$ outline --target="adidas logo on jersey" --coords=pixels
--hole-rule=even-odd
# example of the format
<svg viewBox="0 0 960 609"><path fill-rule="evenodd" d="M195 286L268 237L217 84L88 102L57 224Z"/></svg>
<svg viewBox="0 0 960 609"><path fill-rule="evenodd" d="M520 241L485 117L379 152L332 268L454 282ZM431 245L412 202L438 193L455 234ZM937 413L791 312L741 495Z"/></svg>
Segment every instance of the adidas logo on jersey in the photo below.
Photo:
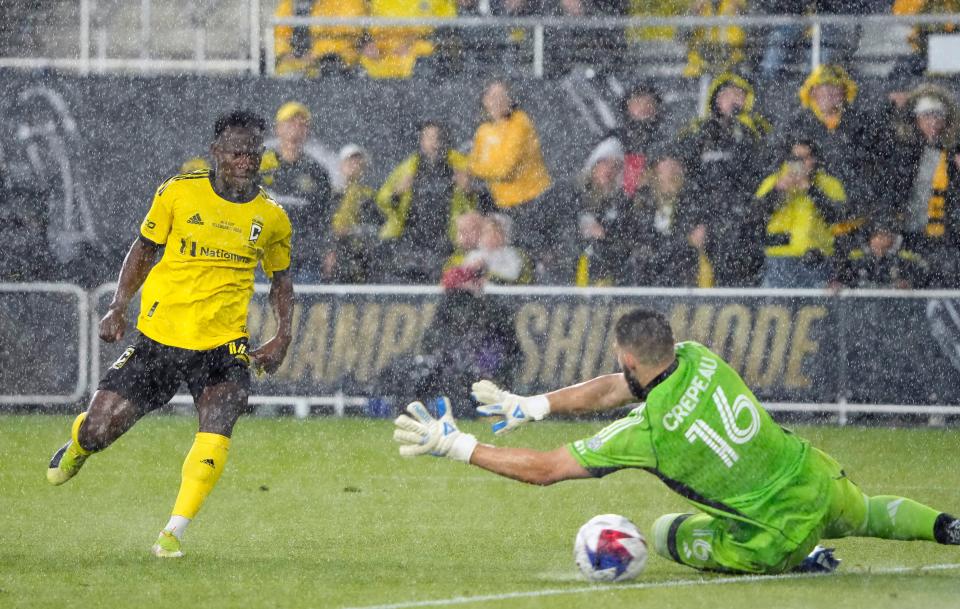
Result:
<svg viewBox="0 0 960 609"><path fill-rule="evenodd" d="M194 215L190 217L187 221L188 224L192 224L203 225L204 223L199 213L195 213Z"/></svg>

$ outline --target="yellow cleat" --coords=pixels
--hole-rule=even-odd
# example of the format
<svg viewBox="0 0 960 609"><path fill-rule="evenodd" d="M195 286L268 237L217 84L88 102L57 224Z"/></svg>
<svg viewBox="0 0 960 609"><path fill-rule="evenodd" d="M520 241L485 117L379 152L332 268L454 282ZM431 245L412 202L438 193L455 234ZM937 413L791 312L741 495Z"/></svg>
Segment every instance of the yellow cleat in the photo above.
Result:
<svg viewBox="0 0 960 609"><path fill-rule="evenodd" d="M47 472L47 479L50 484L55 485L61 485L73 477L77 474L89 455L89 453L85 454L79 451L71 439L55 453L50 461Z"/></svg>
<svg viewBox="0 0 960 609"><path fill-rule="evenodd" d="M177 537L168 531L161 531L156 542L151 549L153 555L159 558L176 558L183 557L184 553L181 548L181 542Z"/></svg>

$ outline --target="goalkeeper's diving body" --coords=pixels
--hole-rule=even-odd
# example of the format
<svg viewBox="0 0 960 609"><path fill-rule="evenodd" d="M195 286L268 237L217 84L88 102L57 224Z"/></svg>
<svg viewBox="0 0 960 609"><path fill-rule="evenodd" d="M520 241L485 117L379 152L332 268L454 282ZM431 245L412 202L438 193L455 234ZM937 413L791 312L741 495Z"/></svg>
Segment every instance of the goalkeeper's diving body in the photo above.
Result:
<svg viewBox="0 0 960 609"><path fill-rule="evenodd" d="M88 408L72 424L70 440L53 455L46 474L52 484L61 485L76 475L89 456L109 446L146 414L168 403L183 382L190 389L199 417L199 430L183 464L181 482L170 520L151 549L155 556L169 558L182 557L181 538L219 478L226 464L233 428L240 415L247 413L251 368L273 373L282 363L291 340L293 289L288 270L290 263L291 224L284 210L267 196L257 183L266 122L253 112L237 110L217 118L211 152L215 170L181 174L162 183L123 264L114 298L99 326L100 339L111 343L124 337L126 308L142 284L141 308L137 324L138 336L103 376ZM278 323L275 336L254 350L248 350L247 314L258 263L271 280L269 299ZM161 248L165 248L160 263L154 264Z"/></svg>
<svg viewBox="0 0 960 609"><path fill-rule="evenodd" d="M506 477L533 484L547 485L566 480L604 476L626 468L645 469L660 478L669 488L687 499L699 512L663 515L653 523L652 540L657 553L666 558L697 569L741 573L780 573L796 569L829 571L838 562L817 546L818 540L854 536L902 540L925 540L960 546L960 520L907 498L891 496L865 496L833 458L776 424L735 371L705 347L692 341L675 344L670 324L662 314L642 309L627 313L615 324L615 348L623 373L606 375L547 394L529 397L510 394L487 380L473 384L480 414L499 416L493 432L502 433L530 420L539 420L551 413L578 413L611 409L638 402L642 404L592 437L547 452L479 444L474 436L458 431L444 399L438 399L439 421L417 401L407 408L415 418L403 415L396 420L395 437L404 456L431 454L466 462Z"/></svg>

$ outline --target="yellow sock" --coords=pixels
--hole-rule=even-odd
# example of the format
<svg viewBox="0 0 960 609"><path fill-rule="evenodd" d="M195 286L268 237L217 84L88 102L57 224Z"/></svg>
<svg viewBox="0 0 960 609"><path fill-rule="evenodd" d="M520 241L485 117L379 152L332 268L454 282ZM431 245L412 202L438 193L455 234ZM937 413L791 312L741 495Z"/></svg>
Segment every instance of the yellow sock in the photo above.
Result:
<svg viewBox="0 0 960 609"><path fill-rule="evenodd" d="M74 421L71 428L71 434L72 444L70 449L80 455L85 456L92 454L92 451L83 448L80 443L78 437L80 428L87 417L87 412L83 412L78 415Z"/></svg>
<svg viewBox="0 0 960 609"><path fill-rule="evenodd" d="M173 515L193 519L218 480L224 468L228 454L230 439L218 434L201 432L196 434L195 441L183 464L181 486L173 510Z"/></svg>

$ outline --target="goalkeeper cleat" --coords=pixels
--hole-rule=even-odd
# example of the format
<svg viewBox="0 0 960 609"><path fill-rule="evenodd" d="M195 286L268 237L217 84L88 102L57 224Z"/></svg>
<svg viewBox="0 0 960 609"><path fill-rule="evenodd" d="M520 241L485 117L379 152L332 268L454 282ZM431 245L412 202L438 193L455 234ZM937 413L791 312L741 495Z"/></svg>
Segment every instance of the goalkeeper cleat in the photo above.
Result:
<svg viewBox="0 0 960 609"><path fill-rule="evenodd" d="M180 540L170 531L162 530L151 550L154 556L161 558L178 558L184 556L181 546Z"/></svg>
<svg viewBox="0 0 960 609"><path fill-rule="evenodd" d="M55 485L61 485L76 475L79 471L88 457L90 453L85 454L79 451L71 439L55 453L50 461L47 472L47 479L50 484Z"/></svg>
<svg viewBox="0 0 960 609"><path fill-rule="evenodd" d="M793 572L804 573L831 573L835 571L839 565L841 561L834 556L834 548L827 548L817 545L805 559L798 565L794 568Z"/></svg>
<svg viewBox="0 0 960 609"><path fill-rule="evenodd" d="M960 519L957 519L950 515L945 513L941 513L936 520L934 527L934 536L936 541L942 544L949 545L960 545Z"/></svg>

